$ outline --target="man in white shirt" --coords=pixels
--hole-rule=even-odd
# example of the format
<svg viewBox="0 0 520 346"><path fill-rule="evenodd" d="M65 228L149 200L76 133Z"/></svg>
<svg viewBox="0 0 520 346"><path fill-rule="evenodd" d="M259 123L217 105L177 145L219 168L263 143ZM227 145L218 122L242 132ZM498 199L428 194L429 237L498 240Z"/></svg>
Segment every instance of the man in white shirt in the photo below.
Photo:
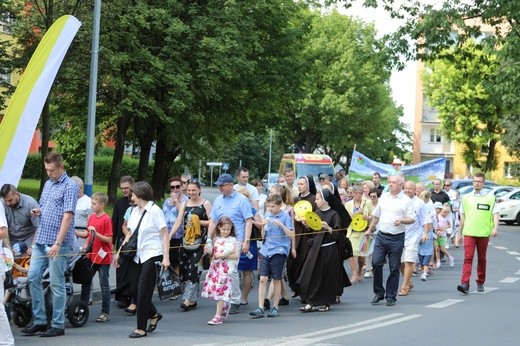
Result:
<svg viewBox="0 0 520 346"><path fill-rule="evenodd" d="M413 287L411 280L414 267L418 257L419 242L428 240L428 232L431 225L431 220L428 214L425 203L414 194L416 189L414 181L406 181L404 185L404 192L411 200L413 209L416 216L416 221L406 227L405 236L405 241L401 261L401 272L403 275L404 279L402 287L398 294L401 296L406 296Z"/></svg>
<svg viewBox="0 0 520 346"><path fill-rule="evenodd" d="M249 184L249 172L247 168L243 167L241 167L238 171L237 177L238 183L234 185L234 189L236 190L237 188L241 186L246 187L251 196L253 206L256 210L258 213L259 209L259 203L260 197L257 189L253 185Z"/></svg>
<svg viewBox="0 0 520 346"><path fill-rule="evenodd" d="M378 231L374 245L374 249L372 261L374 278L373 284L373 288L375 295L371 303L375 304L384 299L386 294L387 306L391 306L395 305L399 283L399 269L401 262L401 258L404 245L406 225L414 223L416 217L412 205L411 199L402 191L404 183L404 176L400 174L388 176L388 181L389 193L383 194L372 214L373 218L365 234L368 238L378 224ZM387 282L386 293L383 284L383 266L387 256L390 272Z"/></svg>

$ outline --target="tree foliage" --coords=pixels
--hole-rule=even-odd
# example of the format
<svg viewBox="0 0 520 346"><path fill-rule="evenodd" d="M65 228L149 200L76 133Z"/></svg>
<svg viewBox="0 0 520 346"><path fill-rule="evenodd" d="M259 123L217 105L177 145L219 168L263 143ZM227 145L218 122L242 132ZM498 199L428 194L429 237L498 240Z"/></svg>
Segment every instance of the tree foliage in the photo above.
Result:
<svg viewBox="0 0 520 346"><path fill-rule="evenodd" d="M445 59L439 58L428 65L432 71L424 73L424 91L431 106L437 110L443 132L449 140L453 140L464 145L463 155L465 162L486 172L496 168L497 158L495 148L501 137L502 129L500 122L503 114L503 103L501 97L496 92L494 86L498 72L499 65L495 53L468 40L463 46L457 49L448 50ZM482 151L487 151L487 158L483 165L480 159Z"/></svg>
<svg viewBox="0 0 520 346"><path fill-rule="evenodd" d="M374 27L334 11L324 15L317 12L309 12L306 25L307 31L303 38L302 49L299 58L301 65L300 85L289 109L290 114L287 118L287 132L295 135L289 137L295 149L307 152L319 150L332 156L336 163L342 156L350 154L355 144L369 154L378 158L397 146L397 133L402 128L399 118L402 114L391 98L389 85L390 65L385 53L381 51L381 42L375 38L376 32Z"/></svg>

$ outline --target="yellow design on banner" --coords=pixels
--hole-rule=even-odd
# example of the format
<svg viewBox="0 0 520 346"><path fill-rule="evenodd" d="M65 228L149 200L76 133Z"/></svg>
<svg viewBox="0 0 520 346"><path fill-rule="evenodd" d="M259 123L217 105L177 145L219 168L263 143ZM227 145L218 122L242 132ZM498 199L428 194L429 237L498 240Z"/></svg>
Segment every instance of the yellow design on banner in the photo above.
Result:
<svg viewBox="0 0 520 346"><path fill-rule="evenodd" d="M42 110L55 78L67 51L81 24L75 17L67 15L59 18L49 29L33 54L10 102L0 126L0 184L8 183L18 185L28 153L31 141Z"/></svg>

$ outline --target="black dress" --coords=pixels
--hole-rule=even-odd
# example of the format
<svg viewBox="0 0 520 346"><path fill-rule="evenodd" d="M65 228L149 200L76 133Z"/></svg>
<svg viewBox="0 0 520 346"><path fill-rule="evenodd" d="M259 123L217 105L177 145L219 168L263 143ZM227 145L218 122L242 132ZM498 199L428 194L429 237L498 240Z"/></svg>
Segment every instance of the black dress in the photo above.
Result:
<svg viewBox="0 0 520 346"><path fill-rule="evenodd" d="M287 260L287 270L289 285L294 292L296 292L295 285L296 281L299 277L308 252L308 241L310 238L309 234L309 229L304 226L301 222L295 219L294 223L295 233L295 240L296 258L292 258L289 256ZM314 212L316 208L315 202L316 196L310 193L307 196L303 197L300 196L295 199L295 203L302 200L305 200L311 203Z"/></svg>
<svg viewBox="0 0 520 346"><path fill-rule="evenodd" d="M343 232L333 231L332 234L323 229L314 235L304 264L300 275L296 283L296 291L300 296L302 303L313 305L322 305L331 304L336 301L336 296L341 295L343 288L351 285L347 275L342 264L344 248ZM316 212L322 220L335 230L340 228L340 218L337 212L331 209L325 211L317 210Z"/></svg>

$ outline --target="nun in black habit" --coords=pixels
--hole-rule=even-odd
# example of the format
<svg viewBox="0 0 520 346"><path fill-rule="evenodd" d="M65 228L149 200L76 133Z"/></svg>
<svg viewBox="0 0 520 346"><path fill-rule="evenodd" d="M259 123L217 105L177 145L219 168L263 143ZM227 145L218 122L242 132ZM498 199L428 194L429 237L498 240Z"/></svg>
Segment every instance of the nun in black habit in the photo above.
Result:
<svg viewBox="0 0 520 346"><path fill-rule="evenodd" d="M292 258L290 255L287 261L287 270L289 284L294 293L293 297L297 296L295 285L300 274L308 252L309 230L300 220L294 220L295 236L295 240L296 257ZM313 212L316 210L315 200L316 198L316 186L312 174L308 174L298 178L298 182L299 196L294 200L295 204L300 201L305 200L311 203Z"/></svg>
<svg viewBox="0 0 520 346"><path fill-rule="evenodd" d="M296 292L300 295L301 301L304 305L299 309L303 312L309 312L318 311L325 312L330 310L330 305L336 302L338 297L342 294L343 288L351 285L347 274L342 264L345 258L346 232L351 220L350 216L339 200L327 189L317 190L315 203L317 207L316 213L322 220L322 229L314 233L301 273L296 282Z"/></svg>

